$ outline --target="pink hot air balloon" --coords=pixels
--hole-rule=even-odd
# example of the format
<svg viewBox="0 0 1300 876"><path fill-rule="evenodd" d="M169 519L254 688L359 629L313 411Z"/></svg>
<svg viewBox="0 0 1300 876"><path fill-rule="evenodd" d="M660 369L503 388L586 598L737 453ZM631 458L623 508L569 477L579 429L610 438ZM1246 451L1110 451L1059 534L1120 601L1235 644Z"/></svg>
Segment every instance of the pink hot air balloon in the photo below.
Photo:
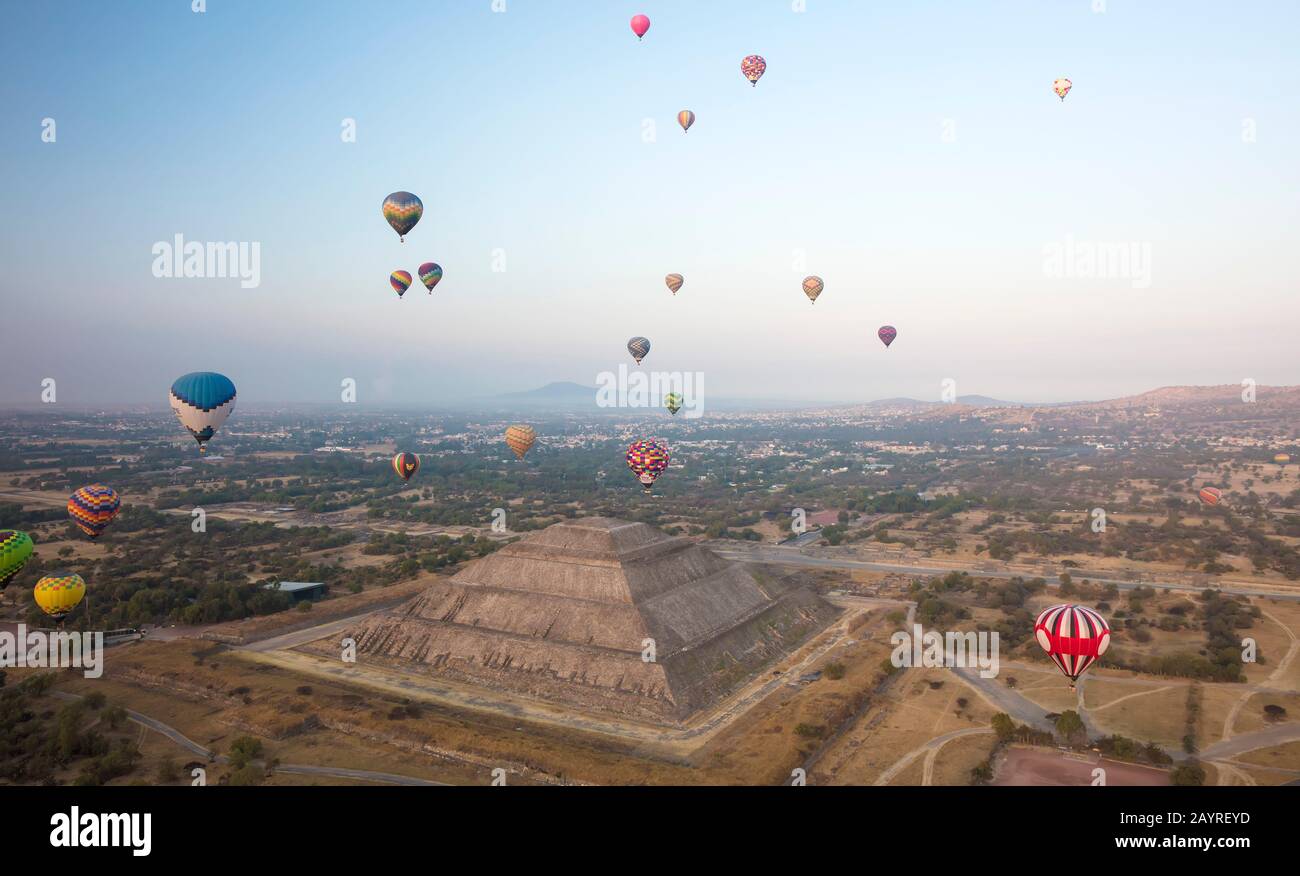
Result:
<svg viewBox="0 0 1300 876"><path fill-rule="evenodd" d="M897 336L897 332L896 328L890 325L885 325L880 328L877 335L887 348L890 346Z"/></svg>
<svg viewBox="0 0 1300 876"><path fill-rule="evenodd" d="M637 14L632 18L630 23L633 31L639 40L647 33L650 26L650 20L645 14Z"/></svg>

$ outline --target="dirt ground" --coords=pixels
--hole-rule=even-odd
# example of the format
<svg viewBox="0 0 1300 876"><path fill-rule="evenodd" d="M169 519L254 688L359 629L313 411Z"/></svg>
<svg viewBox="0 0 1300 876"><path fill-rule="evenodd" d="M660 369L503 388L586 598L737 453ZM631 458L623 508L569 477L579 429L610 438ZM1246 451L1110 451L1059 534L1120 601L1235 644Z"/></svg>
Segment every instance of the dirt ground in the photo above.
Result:
<svg viewBox="0 0 1300 876"><path fill-rule="evenodd" d="M1104 769L1106 786L1161 786L1170 784L1168 771L1156 768L1106 759L1094 754L1075 754L1048 749L1013 746L998 759L992 784L999 786L1089 786L1095 783L1094 770Z"/></svg>

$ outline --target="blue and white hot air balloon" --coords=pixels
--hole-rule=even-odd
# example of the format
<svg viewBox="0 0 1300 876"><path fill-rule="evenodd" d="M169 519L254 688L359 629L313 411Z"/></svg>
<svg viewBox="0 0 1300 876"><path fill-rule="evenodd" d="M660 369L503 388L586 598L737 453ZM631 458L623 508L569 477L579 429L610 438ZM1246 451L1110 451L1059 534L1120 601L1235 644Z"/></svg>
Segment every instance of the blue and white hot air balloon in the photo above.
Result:
<svg viewBox="0 0 1300 876"><path fill-rule="evenodd" d="M232 381L224 375L213 372L193 372L178 378L173 384L170 391L170 404L182 426L191 433L199 444L200 452L204 452L206 442L212 438L215 432L227 419L235 405L236 389Z"/></svg>

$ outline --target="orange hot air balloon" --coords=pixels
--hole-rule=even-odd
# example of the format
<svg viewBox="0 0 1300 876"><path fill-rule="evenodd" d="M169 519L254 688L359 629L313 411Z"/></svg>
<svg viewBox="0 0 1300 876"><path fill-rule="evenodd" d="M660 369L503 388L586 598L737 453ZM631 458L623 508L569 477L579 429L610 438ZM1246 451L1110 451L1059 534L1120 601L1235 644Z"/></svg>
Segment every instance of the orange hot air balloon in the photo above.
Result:
<svg viewBox="0 0 1300 876"><path fill-rule="evenodd" d="M505 439L508 446L514 452L518 459L522 460L536 441L536 432L531 426L523 425L512 425L506 430Z"/></svg>
<svg viewBox="0 0 1300 876"><path fill-rule="evenodd" d="M1213 506L1219 505L1222 500L1222 492L1217 488L1208 486L1201 489L1198 494L1200 500L1204 505Z"/></svg>
<svg viewBox="0 0 1300 876"><path fill-rule="evenodd" d="M809 299L813 304L824 289L824 282L820 277L814 276L809 276L803 280L802 287L805 294Z"/></svg>
<svg viewBox="0 0 1300 876"><path fill-rule="evenodd" d="M1284 466L1291 461L1290 455L1286 453L1279 453L1274 456L1273 461L1279 465Z"/></svg>
<svg viewBox="0 0 1300 876"><path fill-rule="evenodd" d="M1057 78L1053 84L1053 90L1063 102L1066 96L1072 88L1072 84L1070 80L1066 78Z"/></svg>

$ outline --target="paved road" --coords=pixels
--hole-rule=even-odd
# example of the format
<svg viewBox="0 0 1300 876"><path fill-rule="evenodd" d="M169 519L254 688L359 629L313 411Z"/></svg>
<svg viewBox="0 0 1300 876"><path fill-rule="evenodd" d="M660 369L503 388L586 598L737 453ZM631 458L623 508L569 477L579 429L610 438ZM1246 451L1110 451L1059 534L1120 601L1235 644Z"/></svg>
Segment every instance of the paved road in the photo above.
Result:
<svg viewBox="0 0 1300 876"><path fill-rule="evenodd" d="M1031 578L1042 573L1020 571L988 570L973 566L927 566L848 559L828 556L818 556L809 552L817 549L800 549L781 546L734 546L716 547L712 550L721 556L734 561L812 567L856 569L914 575L941 576L954 571L965 571L973 576L998 579ZM1077 580L1085 579L1095 584L1114 584L1121 590L1131 590L1144 586L1196 593L1202 592L1206 586L1169 583L1152 580L1132 580L1109 578L1102 574L1074 568L1069 569L1061 568ZM1263 596L1300 602L1300 589L1282 590L1268 589L1266 585L1248 588L1228 585L1217 587L1221 592L1239 595L1259 597ZM1047 578L1048 586L1058 586L1056 581Z"/></svg>
<svg viewBox="0 0 1300 876"><path fill-rule="evenodd" d="M426 786L446 786L448 784L414 777L364 770L296 764L278 764L274 771L292 774L354 779L388 784ZM173 742L196 756L221 764L231 763L228 756L220 755L193 741L171 726L134 710L126 709L127 717L133 722L163 735ZM49 691L53 697L64 700L80 700L83 696L61 691Z"/></svg>

